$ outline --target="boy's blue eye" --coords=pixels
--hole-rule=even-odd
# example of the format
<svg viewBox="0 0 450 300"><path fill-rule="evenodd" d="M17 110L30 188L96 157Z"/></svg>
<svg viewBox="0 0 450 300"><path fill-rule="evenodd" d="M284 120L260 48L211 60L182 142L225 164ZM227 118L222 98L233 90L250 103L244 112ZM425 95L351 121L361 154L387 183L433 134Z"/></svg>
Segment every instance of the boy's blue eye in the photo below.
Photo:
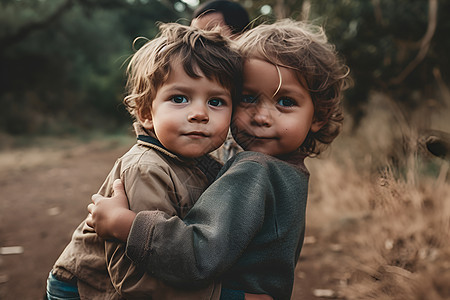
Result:
<svg viewBox="0 0 450 300"><path fill-rule="evenodd" d="M208 102L209 105L217 107L224 105L224 101L221 99L217 99L217 98L215 99L210 99Z"/></svg>
<svg viewBox="0 0 450 300"><path fill-rule="evenodd" d="M181 95L171 96L171 101L173 101L175 103L187 103L188 101L188 99L184 96Z"/></svg>
<svg viewBox="0 0 450 300"><path fill-rule="evenodd" d="M282 98L278 100L277 104L281 106L288 107L294 106L295 105L295 101L289 98Z"/></svg>
<svg viewBox="0 0 450 300"><path fill-rule="evenodd" d="M257 101L257 97L250 95L242 95L242 97L241 102L244 103L255 103Z"/></svg>

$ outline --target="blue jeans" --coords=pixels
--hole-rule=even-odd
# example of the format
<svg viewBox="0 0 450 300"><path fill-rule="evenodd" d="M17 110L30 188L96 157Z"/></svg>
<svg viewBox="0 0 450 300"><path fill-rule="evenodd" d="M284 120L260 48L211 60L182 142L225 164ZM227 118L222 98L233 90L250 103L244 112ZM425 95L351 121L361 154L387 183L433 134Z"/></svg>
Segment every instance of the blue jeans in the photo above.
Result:
<svg viewBox="0 0 450 300"><path fill-rule="evenodd" d="M47 300L81 300L78 292L78 288L75 282L67 282L59 280L53 275L51 271L47 280Z"/></svg>

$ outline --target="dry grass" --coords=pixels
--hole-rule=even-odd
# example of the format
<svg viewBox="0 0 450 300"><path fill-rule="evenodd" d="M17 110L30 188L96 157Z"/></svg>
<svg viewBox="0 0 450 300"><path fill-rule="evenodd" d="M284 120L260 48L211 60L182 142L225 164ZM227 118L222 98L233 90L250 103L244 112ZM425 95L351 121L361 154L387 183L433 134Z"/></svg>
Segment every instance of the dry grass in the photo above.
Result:
<svg viewBox="0 0 450 300"><path fill-rule="evenodd" d="M314 228L331 248L338 246L340 259L330 262L338 277L340 298L347 299L450 299L450 202L449 162L429 155L417 141L419 128L410 124L419 124L450 132L450 121L435 116L449 116L448 111L434 114L426 113L406 116L386 98L376 96L368 108L369 114L357 131L350 134L348 129L337 141L325 158L309 160L308 165L312 174L307 226ZM433 120L423 120L432 116Z"/></svg>

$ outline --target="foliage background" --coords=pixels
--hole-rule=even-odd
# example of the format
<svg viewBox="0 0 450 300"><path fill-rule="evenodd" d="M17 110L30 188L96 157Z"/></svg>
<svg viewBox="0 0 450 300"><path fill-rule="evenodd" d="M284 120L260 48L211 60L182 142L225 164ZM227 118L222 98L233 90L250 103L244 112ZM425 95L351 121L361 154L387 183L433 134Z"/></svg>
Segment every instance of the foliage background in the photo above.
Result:
<svg viewBox="0 0 450 300"><path fill-rule="evenodd" d="M115 130L130 122L123 106L124 66L132 50L132 41L139 36L151 38L157 33L155 22L180 22L188 25L192 11L198 4L198 0L122 0L0 0L0 132L16 135L45 134L64 134L97 129L103 131ZM248 9L255 24L285 17L308 20L324 25L330 38L350 66L355 84L353 89L347 94L346 107L357 125L366 112L366 105L372 91L382 92L406 109L407 115L422 107L440 110L449 94L446 84L449 79L450 63L447 52L450 47L450 0L403 0L395 1L381 0L337 1L317 0L247 0L240 3Z"/></svg>

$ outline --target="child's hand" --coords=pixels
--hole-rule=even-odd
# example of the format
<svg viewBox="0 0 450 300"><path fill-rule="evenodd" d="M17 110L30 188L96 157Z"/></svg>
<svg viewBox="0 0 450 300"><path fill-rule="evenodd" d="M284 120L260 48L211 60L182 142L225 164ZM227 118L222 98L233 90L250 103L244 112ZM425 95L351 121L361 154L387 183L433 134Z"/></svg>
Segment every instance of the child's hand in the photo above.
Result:
<svg viewBox="0 0 450 300"><path fill-rule="evenodd" d="M105 239L109 239L114 238L124 242L126 242L130 230L136 214L129 209L128 203L122 182L118 179L114 181L113 185L114 195L110 198L104 197L98 194L93 195L92 198L93 203L89 204L88 207L89 215L86 221L86 224L94 229L99 236Z"/></svg>

